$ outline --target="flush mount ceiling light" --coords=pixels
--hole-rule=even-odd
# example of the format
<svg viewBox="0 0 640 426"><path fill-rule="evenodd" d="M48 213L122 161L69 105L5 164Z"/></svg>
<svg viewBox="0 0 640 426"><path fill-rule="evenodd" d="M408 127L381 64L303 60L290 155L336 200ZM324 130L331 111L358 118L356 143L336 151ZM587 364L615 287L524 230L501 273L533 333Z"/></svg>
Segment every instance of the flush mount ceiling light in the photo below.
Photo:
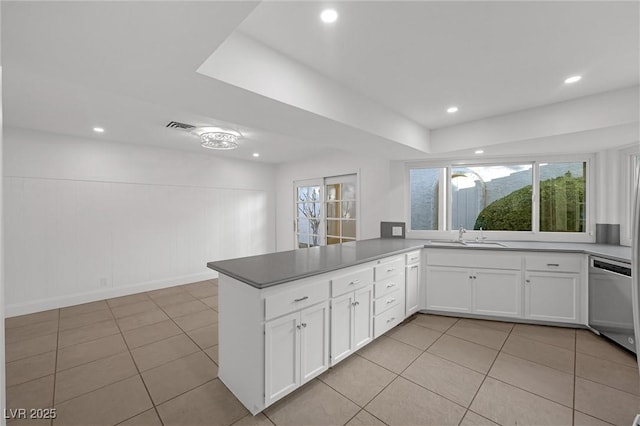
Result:
<svg viewBox="0 0 640 426"><path fill-rule="evenodd" d="M94 132L99 133L103 133L105 131L104 128L98 127L94 127L93 130Z"/></svg>
<svg viewBox="0 0 640 426"><path fill-rule="evenodd" d="M480 150L476 150L475 153L476 154L483 154L484 152L483 150L479 149Z"/></svg>
<svg viewBox="0 0 640 426"><path fill-rule="evenodd" d="M567 84L571 84L580 81L582 77L579 75L574 75L576 76L572 76L565 79L564 82Z"/></svg>
<svg viewBox="0 0 640 426"><path fill-rule="evenodd" d="M200 137L202 147L210 149L223 150L232 150L238 148L237 140L241 137L241 134L235 131L211 127L204 127L200 128L195 128L192 132Z"/></svg>
<svg viewBox="0 0 640 426"><path fill-rule="evenodd" d="M256 158L260 156L260 154L258 153L254 153L251 155Z"/></svg>
<svg viewBox="0 0 640 426"><path fill-rule="evenodd" d="M320 16L321 20L325 23L333 23L337 20L338 16L338 13L333 9L327 9L323 10Z"/></svg>
<svg viewBox="0 0 640 426"><path fill-rule="evenodd" d="M454 106L450 107L447 110L448 113L454 113L458 111L458 107Z"/></svg>

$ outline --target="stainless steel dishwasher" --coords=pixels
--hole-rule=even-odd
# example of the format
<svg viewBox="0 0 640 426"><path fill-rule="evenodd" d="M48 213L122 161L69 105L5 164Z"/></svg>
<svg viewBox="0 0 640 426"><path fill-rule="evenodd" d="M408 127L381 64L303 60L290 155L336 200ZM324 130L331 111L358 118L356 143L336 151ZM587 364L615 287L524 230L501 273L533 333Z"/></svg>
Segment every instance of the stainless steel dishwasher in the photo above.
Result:
<svg viewBox="0 0 640 426"><path fill-rule="evenodd" d="M631 264L594 256L590 256L589 269L589 326L608 338L621 345L636 354L636 349L633 320L632 289Z"/></svg>

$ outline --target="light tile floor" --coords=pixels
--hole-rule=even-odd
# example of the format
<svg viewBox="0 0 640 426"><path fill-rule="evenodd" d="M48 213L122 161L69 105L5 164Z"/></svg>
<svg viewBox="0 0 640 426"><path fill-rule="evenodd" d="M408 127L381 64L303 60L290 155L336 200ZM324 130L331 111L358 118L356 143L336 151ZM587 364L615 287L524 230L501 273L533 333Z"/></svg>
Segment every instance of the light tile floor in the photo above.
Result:
<svg viewBox="0 0 640 426"><path fill-rule="evenodd" d="M8 409L56 407L56 420L8 419L11 426L34 424L95 426L100 425L378 425L630 425L635 414L640 412L640 381L634 356L588 331L428 315L420 315L393 330L253 418L217 377L217 282L213 280L6 319L7 397Z"/></svg>

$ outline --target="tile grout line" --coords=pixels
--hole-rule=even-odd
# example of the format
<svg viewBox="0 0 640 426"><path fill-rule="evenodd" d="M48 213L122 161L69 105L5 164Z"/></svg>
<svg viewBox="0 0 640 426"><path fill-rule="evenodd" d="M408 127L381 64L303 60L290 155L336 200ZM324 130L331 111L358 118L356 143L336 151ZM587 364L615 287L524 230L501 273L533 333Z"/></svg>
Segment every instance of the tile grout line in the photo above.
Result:
<svg viewBox="0 0 640 426"><path fill-rule="evenodd" d="M156 415L160 421L161 425L164 426L164 423L158 411L154 401L151 395L147 385L135 360L123 333L117 320L113 314L112 307L107 303L110 311L115 320L117 326L120 331L120 335L127 349L130 358L138 374L138 376L143 384ZM147 411L148 410L144 410L131 417L132 418ZM129 420L126 419L122 421Z"/></svg>
<svg viewBox="0 0 640 426"><path fill-rule="evenodd" d="M573 385L572 418L572 425L575 425L575 413L576 391L576 384L577 362L577 333L574 329L574 357L573 380Z"/></svg>
<svg viewBox="0 0 640 426"><path fill-rule="evenodd" d="M60 309L58 309L58 322L56 342L56 352L54 364L53 381L52 405L52 409L55 409L55 399L57 379L57 368L58 356L60 336ZM54 419L52 418L50 421L50 425L53 426ZM57 415L57 410L55 411Z"/></svg>
<svg viewBox="0 0 640 426"><path fill-rule="evenodd" d="M487 370L487 372L470 402L467 411L468 412L473 404L477 396L485 382L489 374L506 343L506 342L511 335L515 327L515 323L512 323L512 326L507 335L493 361ZM464 415L466 416L466 411ZM460 424L462 422L462 418L461 420ZM492 421L494 420L488 419Z"/></svg>

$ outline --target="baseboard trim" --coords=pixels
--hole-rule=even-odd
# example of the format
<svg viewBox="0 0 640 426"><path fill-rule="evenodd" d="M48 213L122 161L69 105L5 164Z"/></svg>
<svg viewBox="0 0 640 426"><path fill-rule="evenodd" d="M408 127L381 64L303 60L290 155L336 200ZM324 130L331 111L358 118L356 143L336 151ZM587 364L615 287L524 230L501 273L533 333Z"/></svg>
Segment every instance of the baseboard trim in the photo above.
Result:
<svg viewBox="0 0 640 426"><path fill-rule="evenodd" d="M160 280L151 281L139 283L132 285L118 287L99 289L89 292L78 293L26 302L13 304L9 304L5 306L5 318L38 312L108 299L118 297L180 285L217 278L218 274L213 271L205 272Z"/></svg>

